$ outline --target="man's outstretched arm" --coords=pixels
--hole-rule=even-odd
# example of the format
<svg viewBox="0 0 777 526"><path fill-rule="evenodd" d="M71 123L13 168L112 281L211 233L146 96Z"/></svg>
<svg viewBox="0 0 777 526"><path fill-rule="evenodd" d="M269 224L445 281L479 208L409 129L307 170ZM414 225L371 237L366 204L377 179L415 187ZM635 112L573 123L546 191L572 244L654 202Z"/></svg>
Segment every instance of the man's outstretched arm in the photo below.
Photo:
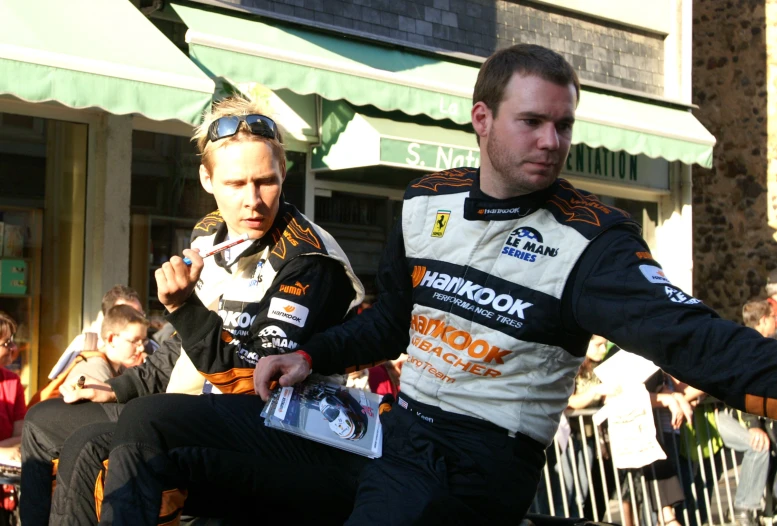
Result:
<svg viewBox="0 0 777 526"><path fill-rule="evenodd" d="M648 257L649 249L639 236L624 229L612 229L593 242L576 267L565 292L565 303L572 308L574 319L582 330L606 337L621 347L649 359L673 376L738 408L761 414L772 408L770 415L777 415L777 340L763 337L754 330L720 318L713 310L672 284L664 274L658 263Z"/></svg>

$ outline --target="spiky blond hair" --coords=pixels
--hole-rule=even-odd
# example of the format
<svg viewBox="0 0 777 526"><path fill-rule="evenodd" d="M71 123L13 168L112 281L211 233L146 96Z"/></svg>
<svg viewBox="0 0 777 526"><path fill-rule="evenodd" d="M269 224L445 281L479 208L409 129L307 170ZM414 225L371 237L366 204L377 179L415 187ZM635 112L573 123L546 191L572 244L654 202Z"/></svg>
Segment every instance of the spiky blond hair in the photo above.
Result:
<svg viewBox="0 0 777 526"><path fill-rule="evenodd" d="M282 134L280 126L266 105L258 101L254 101L238 96L233 96L214 103L210 111L204 115L203 123L198 126L192 139L195 143L203 164L208 171L212 172L211 155L213 151L233 141L253 140L266 142L271 148L278 160L282 175L286 173L286 166L285 149L282 142ZM235 135L211 143L208 138L208 130L210 126L216 119L227 116L249 115L250 114L258 114L267 116L274 120L278 128L278 140L270 139L251 133L244 122L240 124L240 128Z"/></svg>

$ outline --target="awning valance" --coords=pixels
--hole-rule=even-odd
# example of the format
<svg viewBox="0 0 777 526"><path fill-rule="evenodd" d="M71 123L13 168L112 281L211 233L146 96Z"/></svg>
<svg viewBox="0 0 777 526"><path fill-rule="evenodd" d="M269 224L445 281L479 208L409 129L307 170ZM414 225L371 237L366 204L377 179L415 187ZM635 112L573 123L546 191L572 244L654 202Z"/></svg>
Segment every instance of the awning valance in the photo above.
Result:
<svg viewBox="0 0 777 526"><path fill-rule="evenodd" d="M98 107L115 114L140 114L155 120L175 119L193 124L199 122L201 114L210 104L215 84L127 0L36 0L9 0L0 2L0 93L9 94L30 102L56 101L72 108Z"/></svg>
<svg viewBox="0 0 777 526"><path fill-rule="evenodd" d="M583 143L593 148L603 147L611 151L625 151L631 154L682 162L686 164L698 164L706 168L711 168L713 151L716 139L693 115L689 110L673 108L655 103L641 102L607 94L584 90L577 109L573 137L573 144Z"/></svg>
<svg viewBox="0 0 777 526"><path fill-rule="evenodd" d="M365 115L341 100L336 102L324 100L322 104L322 128L321 145L313 148L311 166L314 171L333 170L375 166L392 166L419 170L426 172L464 166L479 167L480 155L474 134L465 131Z"/></svg>
<svg viewBox="0 0 777 526"><path fill-rule="evenodd" d="M423 114L434 119L449 119L462 125L470 121L471 98L478 68L449 62L398 50L292 27L285 27L239 16L234 16L173 3L172 8L189 28L186 36L191 58L213 77L222 77L233 83L259 82L272 89L286 88L300 94L317 94L329 100L345 99L358 106L371 105L385 111L399 110L409 115Z"/></svg>

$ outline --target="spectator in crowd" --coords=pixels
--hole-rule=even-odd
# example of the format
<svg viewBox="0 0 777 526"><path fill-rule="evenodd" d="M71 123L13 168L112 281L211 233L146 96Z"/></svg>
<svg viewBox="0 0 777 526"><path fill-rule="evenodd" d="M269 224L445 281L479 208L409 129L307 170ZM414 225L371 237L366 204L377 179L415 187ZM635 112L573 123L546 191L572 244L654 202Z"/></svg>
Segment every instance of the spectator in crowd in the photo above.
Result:
<svg viewBox="0 0 777 526"><path fill-rule="evenodd" d="M3 405L0 409L0 460L20 460L20 447L23 424L27 409L25 402L24 391L19 376L5 368L13 361L17 349L14 337L17 327L16 321L6 313L0 310L0 401Z"/></svg>
<svg viewBox="0 0 777 526"><path fill-rule="evenodd" d="M361 303L363 290L344 253L330 235L280 198L285 173L285 154L280 131L259 103L230 97L216 104L194 136L201 155L200 182L206 191L213 194L219 209L196 224L192 234L192 249L183 253L191 259L191 268L175 255L155 273L160 299L172 314L168 317L179 331L142 365L104 383L89 378L84 389L63 386L66 402L89 400L102 404L53 405L28 417L36 424L25 427L24 465L22 483L22 518L26 526L67 523L96 524L99 511L94 494L96 480L103 481L103 465L118 416L127 401L158 392L198 394L207 389L226 392L253 392L252 373L256 363L263 355L292 351L314 333L341 321L350 308ZM188 484L187 512L190 504L203 512L219 514L237 509L228 503L245 498L246 487L239 475L253 459L232 457L221 460L223 470L233 472L235 487L202 479L200 484ZM250 240L203 260L199 255L227 239L234 239L246 233ZM50 469L49 459L61 449L53 506L48 504ZM189 299L184 306L174 284L190 271L201 278L196 290L193 282L182 296ZM68 418L70 434L59 434L46 423L58 413ZM167 395L160 401L185 408L192 397ZM217 339L219 352L205 356L196 349L213 346ZM173 508L173 516L184 506L182 496ZM209 427L213 433L221 433L221 423ZM158 505L153 513L156 518L162 508Z"/></svg>
<svg viewBox="0 0 777 526"><path fill-rule="evenodd" d="M369 390L374 393L381 395L391 394L395 397L399 395L400 384L399 380L401 373L402 366L407 361L407 355L403 354L397 360L389 360L368 370L368 376Z"/></svg>
<svg viewBox="0 0 777 526"><path fill-rule="evenodd" d="M262 357L253 374L257 396L148 397L131 401L122 414L113 440L103 508L102 524L156 525L165 490L192 479L192 470L202 464L179 453L217 450L252 459L257 492L285 490L300 498L293 484L317 481L313 494L336 487L348 494L349 525L477 523L518 524L532 501L550 443L569 398L591 334L599 334L657 363L668 371L740 407L777 395L777 342L718 317L712 310L673 286L651 255L634 222L624 213L557 178L568 157L580 88L573 68L559 54L539 46L520 44L496 51L481 67L473 94L472 124L479 138L480 168L457 168L429 175L408 185L401 219L390 235L378 274L379 300L361 315L312 338L297 352ZM269 429L257 417L275 379L284 387L301 382L312 373L341 373L397 358L403 351L409 355L401 374L401 392L391 411L382 413L383 455L374 461ZM197 349L197 361L219 356L221 338L210 336ZM194 266L179 286L183 297L200 279ZM323 519L342 509L332 501L320 512ZM294 471L295 480L282 482L275 472ZM224 474L210 483L227 484L234 481ZM320 481L320 469L330 470L324 484ZM176 326L177 300L169 319ZM358 487L348 479L358 475Z"/></svg>
<svg viewBox="0 0 777 526"><path fill-rule="evenodd" d="M121 374L125 369L139 365L143 362L142 358L145 354L146 336L149 323L143 314L130 305L116 305L108 310L103 319L101 326L101 336L102 346L96 351L83 351L76 356L69 367L63 371L43 389L33 397L30 405L61 395L59 387L76 385L80 377L104 382Z"/></svg>
<svg viewBox="0 0 777 526"><path fill-rule="evenodd" d="M767 296L766 300L769 304L771 308L774 315L777 316L777 268L768 275L765 290Z"/></svg>
<svg viewBox="0 0 777 526"><path fill-rule="evenodd" d="M116 285L105 293L102 299L101 310L96 320L80 334L74 338L50 373L49 379L54 379L71 365L76 356L82 351L96 351L104 346L101 328L104 317L109 309L117 305L128 305L142 314L143 310L138 294L133 288L122 285ZM158 348L158 344L146 340L144 352L149 355Z"/></svg>
<svg viewBox="0 0 777 526"><path fill-rule="evenodd" d="M99 350L105 357L101 360L87 359L75 365L68 375L63 383L69 386L76 384L80 376L86 376L98 381L104 381L116 377L130 367L136 366L142 363L139 359L145 351L147 340L147 330L149 323L141 311L127 304L123 305L119 304L112 307L106 312L101 328L101 339L103 343Z"/></svg>
<svg viewBox="0 0 777 526"><path fill-rule="evenodd" d="M634 476L636 494L626 498L631 489L629 485L622 482L624 514L623 521L624 526L633 526L634 518L631 502L642 501L642 495L647 493L650 505L656 513L661 513L660 524L678 526L676 507L684 503L685 495L678 473L677 458L677 435L685 421L692 422L693 411L690 403L676 387L671 377L659 370L645 381L645 386L650 394L651 406L656 409L656 435L667 458L658 460L637 470L631 470ZM647 487L642 489L639 474L643 475Z"/></svg>
<svg viewBox="0 0 777 526"><path fill-rule="evenodd" d="M19 376L5 368L13 362L19 351L13 339L17 329L17 324L13 318L4 312L0 310L0 402L2 406L0 410L0 462L15 462L20 460L20 446L23 424L27 409L25 403L24 391ZM2 484L0 488L0 525L9 526L16 523L12 518L12 514L17 504L16 500L18 493L12 485Z"/></svg>
<svg viewBox="0 0 777 526"><path fill-rule="evenodd" d="M756 416L738 411L729 407L717 411L717 428L725 446L744 454L734 505L734 521L741 526L757 526L759 523L757 515L761 510L761 501L768 477L770 441L768 434L763 428L763 422ZM743 306L742 313L744 325L758 331L762 336L770 338L774 336L776 324L775 317L769 302L765 300L749 301Z"/></svg>
<svg viewBox="0 0 777 526"><path fill-rule="evenodd" d="M742 311L743 321L744 325L754 329L765 337L774 338L777 327L777 317L771 309L771 304L766 300L755 300L745 304Z"/></svg>
<svg viewBox="0 0 777 526"><path fill-rule="evenodd" d="M163 316L151 316L150 319L149 335L157 344L161 346L162 342L172 336L174 332L174 327L162 317Z"/></svg>

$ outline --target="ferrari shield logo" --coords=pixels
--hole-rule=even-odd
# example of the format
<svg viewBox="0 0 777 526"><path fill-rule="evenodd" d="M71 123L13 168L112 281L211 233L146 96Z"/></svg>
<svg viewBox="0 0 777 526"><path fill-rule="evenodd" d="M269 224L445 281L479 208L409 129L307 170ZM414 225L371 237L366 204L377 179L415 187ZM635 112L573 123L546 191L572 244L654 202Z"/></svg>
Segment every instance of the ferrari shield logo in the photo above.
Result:
<svg viewBox="0 0 777 526"><path fill-rule="evenodd" d="M438 238L443 237L448 224L451 212L448 210L438 210L436 216L431 236Z"/></svg>

